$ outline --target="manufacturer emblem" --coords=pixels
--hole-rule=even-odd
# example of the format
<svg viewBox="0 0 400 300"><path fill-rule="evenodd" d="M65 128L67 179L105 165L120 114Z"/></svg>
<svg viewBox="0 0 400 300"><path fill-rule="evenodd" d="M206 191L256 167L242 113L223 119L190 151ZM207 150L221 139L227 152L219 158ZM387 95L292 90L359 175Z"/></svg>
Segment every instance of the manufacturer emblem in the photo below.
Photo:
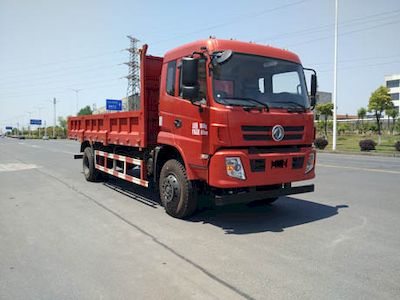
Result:
<svg viewBox="0 0 400 300"><path fill-rule="evenodd" d="M272 129L272 136L273 140L277 141L281 141L284 137L284 128L280 125L275 125Z"/></svg>

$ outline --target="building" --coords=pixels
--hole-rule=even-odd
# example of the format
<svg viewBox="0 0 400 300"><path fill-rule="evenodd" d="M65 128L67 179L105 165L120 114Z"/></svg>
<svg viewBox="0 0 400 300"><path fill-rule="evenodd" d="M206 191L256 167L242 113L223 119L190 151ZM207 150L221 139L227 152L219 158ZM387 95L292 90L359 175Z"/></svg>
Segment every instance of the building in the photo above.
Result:
<svg viewBox="0 0 400 300"><path fill-rule="evenodd" d="M400 111L400 74L393 74L395 75L391 75L385 76L385 83L387 88L389 88L389 92L393 103L395 107L396 108Z"/></svg>
<svg viewBox="0 0 400 300"><path fill-rule="evenodd" d="M316 97L316 103L319 104L323 104L332 102L332 93L320 91L318 91Z"/></svg>

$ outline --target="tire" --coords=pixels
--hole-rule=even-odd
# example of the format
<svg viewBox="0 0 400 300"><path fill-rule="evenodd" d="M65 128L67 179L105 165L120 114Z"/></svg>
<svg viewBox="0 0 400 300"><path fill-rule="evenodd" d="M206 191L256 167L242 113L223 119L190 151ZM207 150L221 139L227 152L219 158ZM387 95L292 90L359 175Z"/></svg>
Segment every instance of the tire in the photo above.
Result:
<svg viewBox="0 0 400 300"><path fill-rule="evenodd" d="M160 173L159 188L160 200L166 211L170 216L181 219L189 216L193 214L197 208L197 195L194 187L191 181L187 179L187 176L185 168L182 163L173 159L167 161L163 166Z"/></svg>
<svg viewBox="0 0 400 300"><path fill-rule="evenodd" d="M94 156L92 148L88 147L84 149L83 160L83 172L86 180L90 182L93 182L98 181L101 176L101 173L97 170L95 169Z"/></svg>

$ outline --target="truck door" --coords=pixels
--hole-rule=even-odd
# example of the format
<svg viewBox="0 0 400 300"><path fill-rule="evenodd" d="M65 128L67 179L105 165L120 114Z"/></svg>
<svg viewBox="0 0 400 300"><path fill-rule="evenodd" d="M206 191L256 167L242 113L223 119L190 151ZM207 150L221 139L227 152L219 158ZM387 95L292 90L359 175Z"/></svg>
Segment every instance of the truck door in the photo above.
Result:
<svg viewBox="0 0 400 300"><path fill-rule="evenodd" d="M209 111L207 95L207 87L206 80L207 76L206 59L200 59L198 66L198 74L199 94L198 105L194 105L191 101L182 98L181 87L181 69L178 67L179 85L179 95L177 99L177 113L174 122L175 128L175 139L176 143L185 154L187 165L197 178L206 180L208 163L209 143Z"/></svg>

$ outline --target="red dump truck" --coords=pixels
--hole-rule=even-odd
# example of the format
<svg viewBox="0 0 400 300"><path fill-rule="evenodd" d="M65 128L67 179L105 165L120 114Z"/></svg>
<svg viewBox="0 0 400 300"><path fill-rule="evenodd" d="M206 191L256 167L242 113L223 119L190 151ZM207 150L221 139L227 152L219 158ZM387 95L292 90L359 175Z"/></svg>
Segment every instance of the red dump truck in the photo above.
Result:
<svg viewBox="0 0 400 300"><path fill-rule="evenodd" d="M314 185L291 186L293 182L314 179L315 153L313 143L315 136L313 109L315 105L317 80L315 71L311 69L310 94L307 89L303 66L297 55L288 51L258 44L212 38L187 44L167 52L164 57L147 55L147 44L140 51L140 103L139 110L73 117L68 118L68 138L81 141L79 158L83 158L83 171L87 181L98 181L106 174L146 187L151 187L159 191L160 201L169 215L179 218L187 217L197 210L199 194L211 197L216 205L220 205L258 200L271 203L280 196L314 191Z"/></svg>

